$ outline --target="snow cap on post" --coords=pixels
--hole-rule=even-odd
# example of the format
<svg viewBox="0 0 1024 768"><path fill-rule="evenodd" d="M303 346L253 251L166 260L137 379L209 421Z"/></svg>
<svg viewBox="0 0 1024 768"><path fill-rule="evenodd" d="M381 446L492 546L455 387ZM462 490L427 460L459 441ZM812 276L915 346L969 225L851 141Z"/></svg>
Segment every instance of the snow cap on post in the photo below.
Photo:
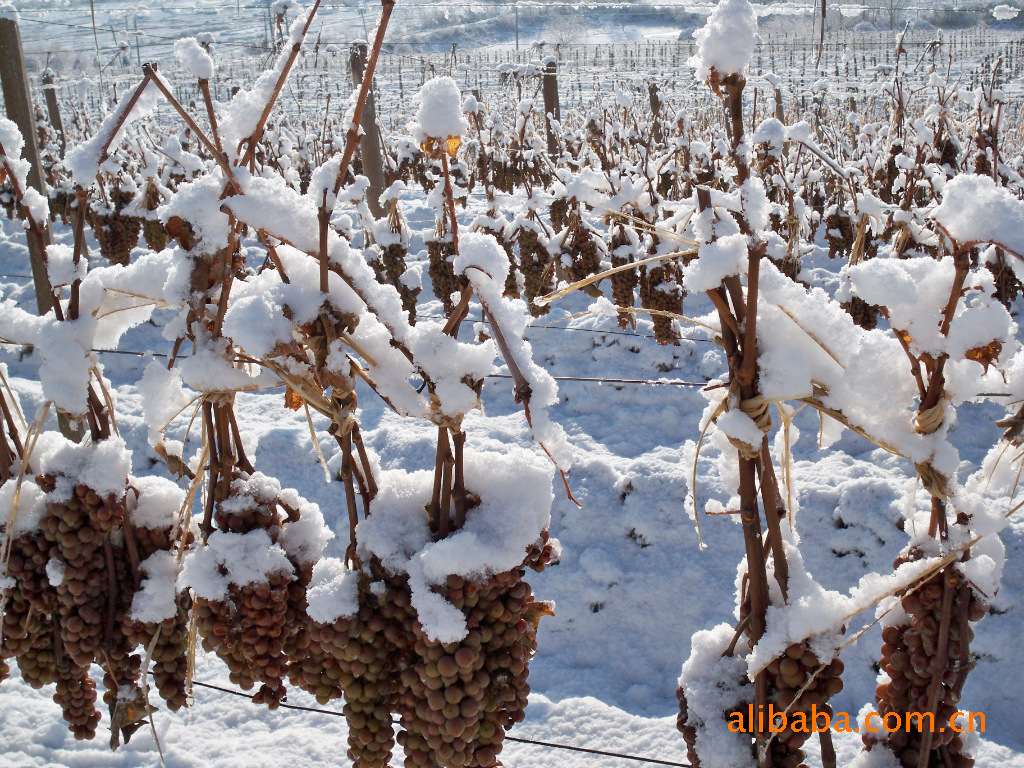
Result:
<svg viewBox="0 0 1024 768"><path fill-rule="evenodd" d="M749 0L721 0L702 28L693 33L697 43L697 54L687 62L696 69L695 75L702 83L711 78L713 72L722 78L735 74L743 74L749 65L757 43L757 21L755 12Z"/></svg>
<svg viewBox="0 0 1024 768"><path fill-rule="evenodd" d="M419 107L415 120L410 127L411 134L428 152L430 145L437 143L442 145L450 139L458 139L468 128L468 124L462 114L460 90L452 77L441 77L430 80L423 85L416 97ZM449 154L454 154L449 147Z"/></svg>
<svg viewBox="0 0 1024 768"><path fill-rule="evenodd" d="M214 69L214 61L207 51L200 44L196 38L189 37L177 40L174 45L174 53L179 63L190 71L197 79L208 80L213 79Z"/></svg>

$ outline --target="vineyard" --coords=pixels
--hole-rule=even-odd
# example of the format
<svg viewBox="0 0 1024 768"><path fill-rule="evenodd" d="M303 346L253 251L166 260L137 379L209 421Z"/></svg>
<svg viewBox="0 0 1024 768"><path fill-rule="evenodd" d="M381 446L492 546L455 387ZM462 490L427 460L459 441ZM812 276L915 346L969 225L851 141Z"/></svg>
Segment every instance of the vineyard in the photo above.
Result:
<svg viewBox="0 0 1024 768"><path fill-rule="evenodd" d="M6 79L0 128L0 766L352 765L358 768L672 765L699 768L921 768L1024 767L1018 647L1024 624L1024 521L1018 487L1024 460L1024 341L1017 323L1024 291L1024 41L1005 31L761 34L749 0L719 0L690 39L599 45L566 43L440 51L390 44L398 4L384 0L364 42L343 46L321 39L315 3L274 3L265 53L200 35L168 41L150 62L126 54L84 79L60 66L33 73L21 102ZM881 724L916 712L934 719L935 731L862 727L871 711ZM0 4L0 49L19 16ZM821 715L848 728L801 730Z"/></svg>

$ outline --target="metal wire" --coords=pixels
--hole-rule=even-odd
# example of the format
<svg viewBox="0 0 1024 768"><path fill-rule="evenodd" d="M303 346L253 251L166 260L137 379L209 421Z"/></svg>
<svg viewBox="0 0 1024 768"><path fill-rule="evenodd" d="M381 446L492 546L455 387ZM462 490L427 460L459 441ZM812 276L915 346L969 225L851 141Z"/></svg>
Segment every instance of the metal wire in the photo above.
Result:
<svg viewBox="0 0 1024 768"><path fill-rule="evenodd" d="M628 754L552 742L521 738L506 735L504 739L508 741L601 756L613 757L621 759L680 768L691 768L690 764ZM337 711L280 703L279 708L323 714L336 717L344 717L343 713ZM193 685L249 699L251 702L251 696L243 692L193 680Z"/></svg>

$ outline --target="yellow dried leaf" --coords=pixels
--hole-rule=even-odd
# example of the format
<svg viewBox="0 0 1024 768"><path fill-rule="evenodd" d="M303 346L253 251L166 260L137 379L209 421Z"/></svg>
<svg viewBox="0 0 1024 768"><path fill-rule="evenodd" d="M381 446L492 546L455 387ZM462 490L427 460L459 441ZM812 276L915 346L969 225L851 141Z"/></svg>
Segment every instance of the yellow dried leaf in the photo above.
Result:
<svg viewBox="0 0 1024 768"><path fill-rule="evenodd" d="M290 410L297 411L303 406L303 400L296 392L289 387L287 387L285 393L285 407Z"/></svg>
<svg viewBox="0 0 1024 768"><path fill-rule="evenodd" d="M453 158L455 158L461 145L461 138L456 136L449 136L446 141L448 154Z"/></svg>
<svg viewBox="0 0 1024 768"><path fill-rule="evenodd" d="M977 362L983 366L986 374L988 372L988 368L997 360L1002 350L1002 344L998 341L993 341L990 344L973 348L967 351L965 355L967 359Z"/></svg>
<svg viewBox="0 0 1024 768"><path fill-rule="evenodd" d="M535 634L539 626L540 619L544 616L555 616L554 603L547 601L533 601L527 607L523 614L523 618L527 621L534 634Z"/></svg>

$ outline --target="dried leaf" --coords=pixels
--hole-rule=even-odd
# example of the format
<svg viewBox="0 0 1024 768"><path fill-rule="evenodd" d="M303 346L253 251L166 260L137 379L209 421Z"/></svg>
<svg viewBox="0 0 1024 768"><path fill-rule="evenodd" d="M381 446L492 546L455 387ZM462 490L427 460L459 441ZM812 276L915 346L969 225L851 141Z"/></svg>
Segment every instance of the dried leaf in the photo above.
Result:
<svg viewBox="0 0 1024 768"><path fill-rule="evenodd" d="M184 250L190 251L195 247L196 239L191 225L182 218L178 216L172 216L168 221L165 227L171 238L177 240Z"/></svg>
<svg viewBox="0 0 1024 768"><path fill-rule="evenodd" d="M285 397L285 407L290 410L296 411L303 407L304 400L291 388L286 386Z"/></svg>
<svg viewBox="0 0 1024 768"><path fill-rule="evenodd" d="M528 623L534 634L535 634L539 626L540 619L544 616L555 616L554 605L551 601L532 601L523 613L523 617Z"/></svg>
<svg viewBox="0 0 1024 768"><path fill-rule="evenodd" d="M968 360L972 360L982 365L986 374L990 366L997 361L1002 349L1002 344L998 341L994 341L987 345L976 347L967 351L965 356Z"/></svg>
<svg viewBox="0 0 1024 768"><path fill-rule="evenodd" d="M461 138L456 136L449 136L446 141L448 154L453 158L455 158L461 145Z"/></svg>

